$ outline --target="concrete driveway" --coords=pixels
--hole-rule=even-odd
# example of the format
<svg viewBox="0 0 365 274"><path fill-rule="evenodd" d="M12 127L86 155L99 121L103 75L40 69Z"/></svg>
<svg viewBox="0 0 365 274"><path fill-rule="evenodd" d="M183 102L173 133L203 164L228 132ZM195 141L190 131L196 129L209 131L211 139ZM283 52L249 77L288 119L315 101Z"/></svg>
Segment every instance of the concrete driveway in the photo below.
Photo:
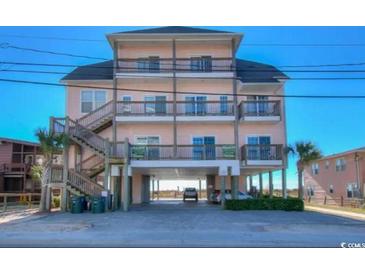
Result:
<svg viewBox="0 0 365 274"><path fill-rule="evenodd" d="M4 224L0 224L0 247L7 247L340 247L341 242L350 243L365 243L365 222L313 212L252 211L223 211L220 207L203 203L188 202L184 204L178 201L172 202L162 202L144 206L134 206L129 213L117 212L101 214L86 213L82 214L58 213L45 214L35 217L12 221Z"/></svg>

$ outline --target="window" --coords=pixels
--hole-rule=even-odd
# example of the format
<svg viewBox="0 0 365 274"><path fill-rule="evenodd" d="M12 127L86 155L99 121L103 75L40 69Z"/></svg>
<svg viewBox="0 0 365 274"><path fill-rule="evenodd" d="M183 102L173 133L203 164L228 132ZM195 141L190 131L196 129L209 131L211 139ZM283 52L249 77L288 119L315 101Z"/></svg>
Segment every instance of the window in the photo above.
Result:
<svg viewBox="0 0 365 274"><path fill-rule="evenodd" d="M334 186L331 184L329 187L329 193L334 193Z"/></svg>
<svg viewBox="0 0 365 274"><path fill-rule="evenodd" d="M248 114L261 115L269 113L269 105L267 101L268 101L268 96L247 96L247 100L248 100L246 112Z"/></svg>
<svg viewBox="0 0 365 274"><path fill-rule="evenodd" d="M328 169L329 167L329 163L328 159L325 163L325 169Z"/></svg>
<svg viewBox="0 0 365 274"><path fill-rule="evenodd" d="M126 96L122 96L122 103L123 101L122 108L122 112L125 113L131 113L132 111L132 103L131 105L132 98L131 96L125 95Z"/></svg>
<svg viewBox="0 0 365 274"><path fill-rule="evenodd" d="M220 113L223 114L227 114L228 112L228 96L220 96Z"/></svg>
<svg viewBox="0 0 365 274"><path fill-rule="evenodd" d="M147 145L146 148L146 155L147 159L152 160L158 160L160 157L160 151L158 146L154 147L155 146L147 146L150 145L157 145L160 143L160 139L159 136L139 136L135 138L136 142L136 144L141 145Z"/></svg>
<svg viewBox="0 0 365 274"><path fill-rule="evenodd" d="M314 196L314 186L311 185L307 187L307 196L310 197Z"/></svg>
<svg viewBox="0 0 365 274"><path fill-rule="evenodd" d="M145 96L145 113L148 114L166 114L166 96Z"/></svg>
<svg viewBox="0 0 365 274"><path fill-rule="evenodd" d="M159 72L160 70L160 60L159 56L151 56L147 58L139 58L137 62L137 65L138 71L145 72Z"/></svg>
<svg viewBox="0 0 365 274"><path fill-rule="evenodd" d="M207 97L205 96L186 96L185 99L185 114L190 115L205 115L207 112L207 105L206 100L207 102Z"/></svg>
<svg viewBox="0 0 365 274"><path fill-rule="evenodd" d="M313 175L317 175L319 172L319 164L317 163L313 163L311 167L312 169L312 173Z"/></svg>
<svg viewBox="0 0 365 274"><path fill-rule="evenodd" d="M84 113L88 113L100 107L106 103L106 91L97 91L87 90L85 91L81 91L81 112Z"/></svg>
<svg viewBox="0 0 365 274"><path fill-rule="evenodd" d="M344 158L339 158L341 159L336 159L336 171L344 171L346 168L346 162Z"/></svg>
<svg viewBox="0 0 365 274"><path fill-rule="evenodd" d="M191 71L196 71L211 72L212 70L212 57L210 56L203 56L199 57L193 57L190 59L190 63Z"/></svg>
<svg viewBox="0 0 365 274"><path fill-rule="evenodd" d="M210 160L214 160L216 159L215 148L215 137L213 136L206 136L202 137L193 137L193 159L196 160L200 160L205 159Z"/></svg>
<svg viewBox="0 0 365 274"><path fill-rule="evenodd" d="M247 138L247 152L246 150L248 160L270 160L276 155L272 154L270 146L271 142L271 137L269 136L250 136L248 137Z"/></svg>

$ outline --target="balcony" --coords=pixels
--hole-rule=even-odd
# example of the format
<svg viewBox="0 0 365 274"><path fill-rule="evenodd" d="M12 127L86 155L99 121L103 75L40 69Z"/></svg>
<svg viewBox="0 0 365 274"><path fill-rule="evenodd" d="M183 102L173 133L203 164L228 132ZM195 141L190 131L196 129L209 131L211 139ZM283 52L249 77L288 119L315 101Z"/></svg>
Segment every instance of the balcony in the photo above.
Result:
<svg viewBox="0 0 365 274"><path fill-rule="evenodd" d="M198 161L207 160L235 160L235 146L231 144L221 144L217 145L180 145L176 146L176 148L172 145L130 145L130 156L131 160L141 161L152 160L200 160Z"/></svg>
<svg viewBox="0 0 365 274"><path fill-rule="evenodd" d="M172 122L174 119L174 103L171 101L117 101L117 121L128 122ZM209 122L232 121L234 120L234 105L232 101L226 101L222 102L218 101L176 101L176 122L187 122L200 121Z"/></svg>
<svg viewBox="0 0 365 274"><path fill-rule="evenodd" d="M215 58L208 56L202 56L204 57L181 58L175 59L175 63L173 58L161 58L155 57L131 59L118 59L117 66L117 76L131 76L135 75L162 76L172 76L172 74L175 70L177 77L200 77L204 75L208 77L213 76L217 73L221 77L232 77L232 58Z"/></svg>
<svg viewBox="0 0 365 274"><path fill-rule="evenodd" d="M279 166L283 164L283 145L279 144L271 144L267 145L245 145L241 147L241 154L243 165L248 166Z"/></svg>
<svg viewBox="0 0 365 274"><path fill-rule="evenodd" d="M279 100L275 101L242 101L239 105L240 120L246 122L278 122L281 120L280 101Z"/></svg>

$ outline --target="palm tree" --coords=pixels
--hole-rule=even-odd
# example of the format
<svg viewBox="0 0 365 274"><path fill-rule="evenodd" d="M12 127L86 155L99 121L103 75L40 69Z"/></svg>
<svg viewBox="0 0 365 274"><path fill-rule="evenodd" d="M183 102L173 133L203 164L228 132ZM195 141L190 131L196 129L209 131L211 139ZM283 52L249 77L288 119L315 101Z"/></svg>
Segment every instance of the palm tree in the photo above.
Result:
<svg viewBox="0 0 365 274"><path fill-rule="evenodd" d="M309 165L309 163L318 159L322 157L320 150L316 147L316 145L311 142L306 142L300 141L302 142L298 142L293 146L288 146L287 148L287 152L298 156L297 164L298 178L298 197L303 200L303 182L302 184L303 174L304 168Z"/></svg>
<svg viewBox="0 0 365 274"><path fill-rule="evenodd" d="M42 189L40 205L40 211L45 211L45 199L47 190L46 186L49 178L50 172L51 167L54 155L60 153L65 145L67 145L68 141L66 134L55 134L54 132L50 132L45 129L40 129L36 130L35 134L38 139L40 144L40 148L44 158L43 157L42 161L33 166L31 170L33 179L37 180L41 182Z"/></svg>

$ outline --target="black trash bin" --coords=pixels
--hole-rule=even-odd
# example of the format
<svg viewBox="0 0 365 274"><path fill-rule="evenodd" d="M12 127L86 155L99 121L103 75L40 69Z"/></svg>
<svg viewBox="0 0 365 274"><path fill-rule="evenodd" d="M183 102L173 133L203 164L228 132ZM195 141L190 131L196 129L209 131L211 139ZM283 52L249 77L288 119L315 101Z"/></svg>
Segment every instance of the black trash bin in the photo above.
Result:
<svg viewBox="0 0 365 274"><path fill-rule="evenodd" d="M83 198L85 197L73 196L71 200L71 213L76 214L82 213L83 211Z"/></svg>
<svg viewBox="0 0 365 274"><path fill-rule="evenodd" d="M93 197L92 202L92 213L104 213L105 211L105 202L103 197Z"/></svg>

